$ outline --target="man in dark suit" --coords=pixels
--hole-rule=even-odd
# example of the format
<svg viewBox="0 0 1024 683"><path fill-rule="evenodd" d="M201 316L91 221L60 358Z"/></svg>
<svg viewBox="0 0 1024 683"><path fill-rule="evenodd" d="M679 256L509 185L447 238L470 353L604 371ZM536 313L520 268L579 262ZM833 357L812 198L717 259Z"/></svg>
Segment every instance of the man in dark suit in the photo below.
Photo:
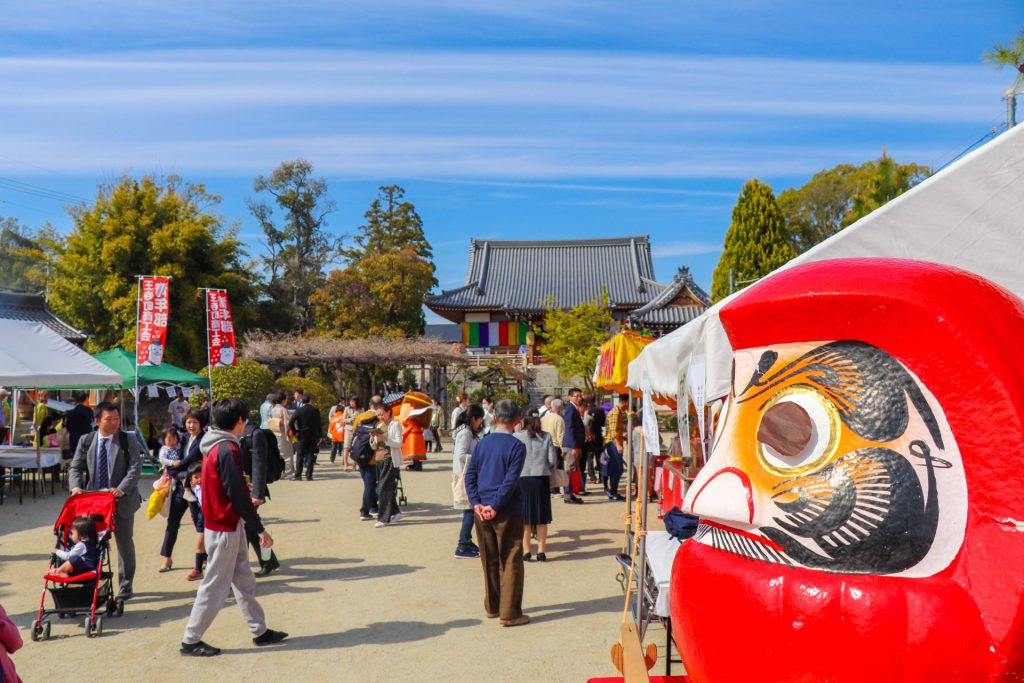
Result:
<svg viewBox="0 0 1024 683"><path fill-rule="evenodd" d="M137 441L120 429L120 414L117 404L102 402L94 410L97 431L80 439L69 467L69 487L73 495L87 491L109 491L116 499L114 536L118 553L119 599L131 598L135 566L135 551L133 538L134 516L143 501L137 488L142 464Z"/></svg>
<svg viewBox="0 0 1024 683"><path fill-rule="evenodd" d="M313 469L318 451L318 447L323 435L320 411L313 405L310 396L305 396L302 404L293 414L289 422L289 428L298 438L296 457L296 472L293 480L300 480L304 467L308 464L306 479L311 481L313 477Z"/></svg>
<svg viewBox="0 0 1024 683"><path fill-rule="evenodd" d="M69 452L64 457L69 460L76 451L79 440L84 436L92 431L95 416L92 409L85 405L88 396L87 392L77 391L72 394L73 408L65 414L65 423L69 436Z"/></svg>
<svg viewBox="0 0 1024 683"><path fill-rule="evenodd" d="M582 485L584 474L580 467L582 460L582 450L586 444L586 432L579 409L582 399L582 391L576 387L569 391L569 404L565 406L563 413L564 431L562 446L565 459L565 469L569 476L569 481L564 488L564 503L582 504L583 500L572 493L572 472L577 471Z"/></svg>

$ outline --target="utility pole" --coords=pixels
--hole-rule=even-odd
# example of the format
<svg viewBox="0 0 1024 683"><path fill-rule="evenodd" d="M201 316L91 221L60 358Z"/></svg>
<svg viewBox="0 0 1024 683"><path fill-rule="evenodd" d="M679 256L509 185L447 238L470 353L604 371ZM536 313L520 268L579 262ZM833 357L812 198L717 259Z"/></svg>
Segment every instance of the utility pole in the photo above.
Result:
<svg viewBox="0 0 1024 683"><path fill-rule="evenodd" d="M1007 108L1007 119L1008 129L1013 128L1016 124L1016 97L1017 91L1012 87L1006 92Z"/></svg>

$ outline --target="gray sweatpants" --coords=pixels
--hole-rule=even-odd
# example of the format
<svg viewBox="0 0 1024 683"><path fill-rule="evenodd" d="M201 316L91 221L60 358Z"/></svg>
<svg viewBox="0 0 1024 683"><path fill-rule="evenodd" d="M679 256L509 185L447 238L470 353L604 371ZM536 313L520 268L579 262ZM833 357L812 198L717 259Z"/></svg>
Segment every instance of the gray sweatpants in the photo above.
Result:
<svg viewBox="0 0 1024 683"><path fill-rule="evenodd" d="M233 592L241 613L254 637L261 635L267 630L264 611L255 599L256 581L249 563L247 543L242 522L238 526L234 532L204 531L204 541L208 556L206 568L196 596L182 642L186 644L194 644L200 641L226 600L229 589Z"/></svg>

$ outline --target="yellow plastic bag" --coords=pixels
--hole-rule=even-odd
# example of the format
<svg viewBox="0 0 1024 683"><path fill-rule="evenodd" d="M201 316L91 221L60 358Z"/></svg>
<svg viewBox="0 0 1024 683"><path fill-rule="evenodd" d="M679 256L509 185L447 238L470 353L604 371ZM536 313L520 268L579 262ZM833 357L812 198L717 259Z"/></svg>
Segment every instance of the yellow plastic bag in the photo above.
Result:
<svg viewBox="0 0 1024 683"><path fill-rule="evenodd" d="M171 479L166 474L154 483L154 490L149 499L147 509L147 519L151 519L159 513L162 513L169 496L171 485Z"/></svg>

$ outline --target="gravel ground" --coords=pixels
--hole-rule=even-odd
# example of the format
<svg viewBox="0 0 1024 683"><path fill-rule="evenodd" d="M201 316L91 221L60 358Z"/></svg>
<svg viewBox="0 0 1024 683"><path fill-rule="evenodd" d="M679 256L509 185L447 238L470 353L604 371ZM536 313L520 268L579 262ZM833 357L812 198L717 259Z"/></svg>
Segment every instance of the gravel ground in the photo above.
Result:
<svg viewBox="0 0 1024 683"><path fill-rule="evenodd" d="M450 508L450 452L433 456L422 472L402 473L408 500L405 520L381 530L357 518L362 486L358 474L328 463L318 467L315 481L275 483L264 517L283 565L280 572L258 582L258 597L267 614L269 626L292 634L281 646L257 650L230 598L204 639L224 650L221 656L206 660L181 657L177 650L197 585L185 580L193 553L191 522L187 513L175 552L176 569L163 575L157 572L164 519L145 520L143 507L136 519L137 572L134 598L120 619L105 619L103 637L88 640L78 620L54 620L51 641L31 643L27 630L35 615L52 538L50 530L64 498L59 491L19 505L15 496L0 508L0 602L23 631L26 646L13 657L20 675L27 681L70 677L82 681L117 680L182 681L215 673L221 681L254 678L331 681L580 681L613 674L608 652L618 635L623 599L613 558L621 542L623 505L592 494L582 506L568 506L555 499L547 563L529 563L526 572L524 610L534 621L525 627L503 628L484 616L480 561L453 559L460 514ZM149 491L151 478L140 485Z"/></svg>

